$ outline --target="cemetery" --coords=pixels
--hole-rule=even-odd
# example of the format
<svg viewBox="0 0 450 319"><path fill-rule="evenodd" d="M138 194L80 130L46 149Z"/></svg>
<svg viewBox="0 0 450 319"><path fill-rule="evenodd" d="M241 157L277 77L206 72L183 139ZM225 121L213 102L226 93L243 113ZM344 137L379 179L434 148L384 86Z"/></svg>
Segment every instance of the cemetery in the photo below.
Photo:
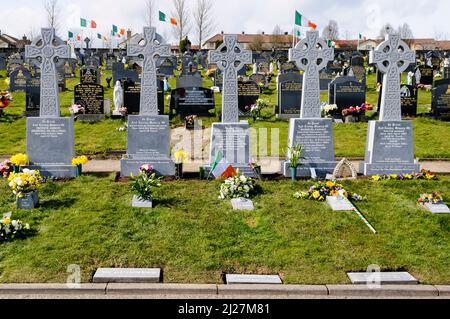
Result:
<svg viewBox="0 0 450 319"><path fill-rule="evenodd" d="M298 38L286 33L287 47L276 49L252 48L246 34L219 33L197 49L184 37L177 49L162 37L160 27L145 25L124 41L124 47L95 49L87 36L76 45L57 34L53 27L44 27L20 50L0 54L0 218L0 283L66 283L68 264L80 265L82 283L114 282L114 269L123 269L126 274L115 282L141 276L144 282L185 283L245 283L254 281L253 275L265 275L266 284L347 284L366 280L352 273L365 272L369 265L377 264L391 281L399 271L415 284L449 285L450 279L450 85L448 73L450 62L440 50L417 50L412 42L393 31L378 39L370 50L344 50L311 27Z"/></svg>

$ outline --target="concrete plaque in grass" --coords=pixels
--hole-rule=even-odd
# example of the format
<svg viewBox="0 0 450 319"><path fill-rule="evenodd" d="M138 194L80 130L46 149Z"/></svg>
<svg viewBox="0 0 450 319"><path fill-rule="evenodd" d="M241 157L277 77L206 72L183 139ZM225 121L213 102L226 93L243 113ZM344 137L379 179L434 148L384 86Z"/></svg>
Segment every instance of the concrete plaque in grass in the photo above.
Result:
<svg viewBox="0 0 450 319"><path fill-rule="evenodd" d="M353 284L365 284L369 283L370 284L379 283L383 285L396 284L416 284L418 283L417 279L407 272L364 272L360 273L347 273L348 276Z"/></svg>
<svg viewBox="0 0 450 319"><path fill-rule="evenodd" d="M132 207L141 208L152 208L153 206L152 200L145 200L141 199L136 195L134 195L132 201Z"/></svg>
<svg viewBox="0 0 450 319"><path fill-rule="evenodd" d="M329 204L333 211L352 211L354 208L353 204L346 198L344 197L341 198L333 196L328 196L326 199L328 204Z"/></svg>
<svg viewBox="0 0 450 319"><path fill-rule="evenodd" d="M234 210L254 210L254 206L252 201L250 199L240 198L234 198L236 199L231 199L231 203Z"/></svg>
<svg viewBox="0 0 450 319"><path fill-rule="evenodd" d="M441 203L439 204L425 203L425 208L429 210L431 213L436 214L450 214L450 208L445 204Z"/></svg>
<svg viewBox="0 0 450 319"><path fill-rule="evenodd" d="M239 274L226 274L226 283L229 284L282 284L282 282L279 276L277 275L259 275Z"/></svg>
<svg viewBox="0 0 450 319"><path fill-rule="evenodd" d="M94 275L93 280L94 283L156 283L160 282L161 270L160 268L99 268Z"/></svg>

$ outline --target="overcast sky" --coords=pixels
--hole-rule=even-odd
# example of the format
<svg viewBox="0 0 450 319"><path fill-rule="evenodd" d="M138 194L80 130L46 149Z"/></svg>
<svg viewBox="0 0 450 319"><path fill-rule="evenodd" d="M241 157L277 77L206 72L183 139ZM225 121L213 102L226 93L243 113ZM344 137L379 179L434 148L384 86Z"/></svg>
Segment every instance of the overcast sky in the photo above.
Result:
<svg viewBox="0 0 450 319"><path fill-rule="evenodd" d="M227 33L255 33L259 31L271 32L278 23L284 31L291 31L294 23L294 13L296 9L319 26L321 31L330 19L337 20L341 37L356 39L360 32L367 37L377 37L382 25L389 22L395 27L403 23L409 23L415 37L427 37L450 38L450 1L445 0L292 0L213 0L216 17L216 33L223 31ZM59 22L59 35L67 40L67 30L73 31L76 36L79 32L80 17L98 22L97 30L85 29L83 36L94 35L98 32L105 36L110 34L112 24L135 31L140 32L144 24L143 13L146 0L57 0L61 10ZM43 0L0 0L1 13L0 30L5 33L17 36L37 34L40 27L46 26L46 17L43 7ZM162 34L169 42L174 42L170 24L157 22L158 33ZM158 9L166 13L170 19L172 10L172 0L154 0ZM192 11L197 0L187 0ZM196 35L191 31L191 39Z"/></svg>

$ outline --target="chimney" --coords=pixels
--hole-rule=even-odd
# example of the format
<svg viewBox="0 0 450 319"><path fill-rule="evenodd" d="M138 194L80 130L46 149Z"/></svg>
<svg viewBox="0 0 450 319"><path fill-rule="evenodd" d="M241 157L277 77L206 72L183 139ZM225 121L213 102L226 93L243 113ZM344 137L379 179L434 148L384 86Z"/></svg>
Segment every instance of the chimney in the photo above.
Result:
<svg viewBox="0 0 450 319"><path fill-rule="evenodd" d="M130 39L132 36L132 32L129 28L127 31L127 39Z"/></svg>
<svg viewBox="0 0 450 319"><path fill-rule="evenodd" d="M22 39L24 42L28 40L27 39L26 35L23 35Z"/></svg>
<svg viewBox="0 0 450 319"><path fill-rule="evenodd" d="M242 35L245 35L245 31L242 31Z"/></svg>
<svg viewBox="0 0 450 319"><path fill-rule="evenodd" d="M288 32L284 32L284 35L288 35Z"/></svg>
<svg viewBox="0 0 450 319"><path fill-rule="evenodd" d="M221 31L222 36L224 33L224 31Z"/></svg>
<svg viewBox="0 0 450 319"><path fill-rule="evenodd" d="M262 35L265 35L265 33L266 32L262 31Z"/></svg>

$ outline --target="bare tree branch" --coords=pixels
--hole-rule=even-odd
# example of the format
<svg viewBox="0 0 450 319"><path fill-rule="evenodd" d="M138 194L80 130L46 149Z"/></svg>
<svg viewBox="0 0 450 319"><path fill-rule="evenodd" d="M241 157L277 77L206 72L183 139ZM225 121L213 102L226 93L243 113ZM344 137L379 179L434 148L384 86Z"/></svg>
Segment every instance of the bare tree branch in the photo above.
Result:
<svg viewBox="0 0 450 319"><path fill-rule="evenodd" d="M275 25L274 29L271 36L271 40L273 47L273 49L278 49L282 47L282 31L279 25Z"/></svg>
<svg viewBox="0 0 450 319"><path fill-rule="evenodd" d="M339 37L339 30L338 23L334 20L330 20L327 26L326 25L322 32L322 37L323 37L328 40L337 40Z"/></svg>
<svg viewBox="0 0 450 319"><path fill-rule="evenodd" d="M199 48L201 49L203 42L203 40L211 34L214 26L213 13L213 2L210 0L197 0L197 6L193 16L194 16L195 29L198 39Z"/></svg>
<svg viewBox="0 0 450 319"><path fill-rule="evenodd" d="M185 37L189 34L190 29L189 10L187 6L187 1L185 0L173 0L174 10L175 11L171 14L177 19L177 24L174 28L174 35L178 38L179 42Z"/></svg>
<svg viewBox="0 0 450 319"><path fill-rule="evenodd" d="M145 23L146 26L154 26L152 25L156 22L154 21L156 8L154 0L146 0L145 3L145 11L143 12L143 16Z"/></svg>
<svg viewBox="0 0 450 319"><path fill-rule="evenodd" d="M49 27L54 28L56 34L59 27L59 17L60 9L58 4L58 0L43 0L44 2L44 9L46 13L47 17L48 28Z"/></svg>

